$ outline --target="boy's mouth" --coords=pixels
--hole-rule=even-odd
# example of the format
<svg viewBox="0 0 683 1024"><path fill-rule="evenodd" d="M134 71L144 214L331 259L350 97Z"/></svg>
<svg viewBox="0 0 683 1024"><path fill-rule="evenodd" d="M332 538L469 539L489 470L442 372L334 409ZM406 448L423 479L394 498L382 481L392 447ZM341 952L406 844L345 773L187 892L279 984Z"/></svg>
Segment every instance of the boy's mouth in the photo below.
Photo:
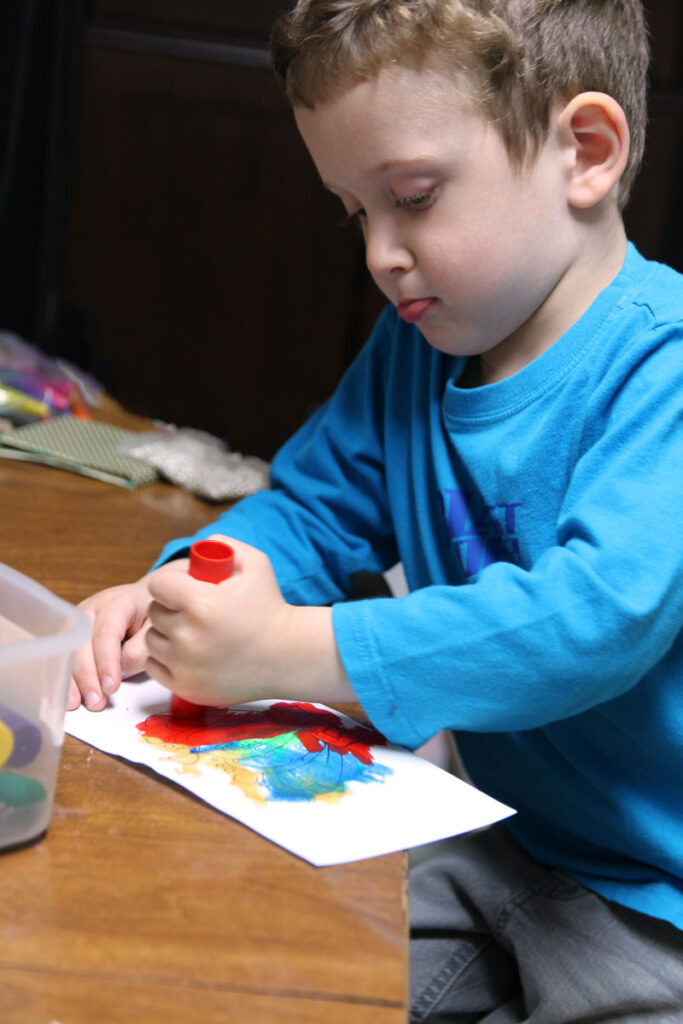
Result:
<svg viewBox="0 0 683 1024"><path fill-rule="evenodd" d="M397 310L400 317L409 323L415 323L422 319L435 303L436 299L433 297L408 300L404 300L398 303Z"/></svg>

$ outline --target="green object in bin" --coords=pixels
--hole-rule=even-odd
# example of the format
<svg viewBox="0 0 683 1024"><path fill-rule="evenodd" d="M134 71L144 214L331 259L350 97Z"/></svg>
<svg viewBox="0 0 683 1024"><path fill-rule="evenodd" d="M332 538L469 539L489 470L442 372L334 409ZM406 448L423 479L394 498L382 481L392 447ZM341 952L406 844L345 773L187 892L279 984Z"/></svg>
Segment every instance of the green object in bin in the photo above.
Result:
<svg viewBox="0 0 683 1024"><path fill-rule="evenodd" d="M4 804L15 808L39 802L46 798L46 792L44 787L38 780L8 771L0 771L0 805Z"/></svg>

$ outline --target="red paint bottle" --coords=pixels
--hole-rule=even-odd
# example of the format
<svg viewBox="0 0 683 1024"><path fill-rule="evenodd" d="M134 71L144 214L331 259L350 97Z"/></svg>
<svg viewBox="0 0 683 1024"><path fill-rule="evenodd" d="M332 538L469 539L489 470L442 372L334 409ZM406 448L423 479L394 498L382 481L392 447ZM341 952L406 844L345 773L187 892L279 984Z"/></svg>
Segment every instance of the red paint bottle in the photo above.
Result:
<svg viewBox="0 0 683 1024"><path fill-rule="evenodd" d="M189 574L195 579L216 584L232 576L234 561L234 551L229 545L221 541L207 539L197 541L190 547L190 559ZM175 717L186 719L198 719L204 717L204 706L192 703L172 693L170 708L171 714Z"/></svg>

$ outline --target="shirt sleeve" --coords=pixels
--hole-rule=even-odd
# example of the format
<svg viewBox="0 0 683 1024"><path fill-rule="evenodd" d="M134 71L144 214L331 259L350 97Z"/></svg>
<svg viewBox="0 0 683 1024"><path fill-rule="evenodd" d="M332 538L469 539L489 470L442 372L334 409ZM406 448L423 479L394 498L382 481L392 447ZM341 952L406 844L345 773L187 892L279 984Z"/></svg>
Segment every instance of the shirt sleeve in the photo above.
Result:
<svg viewBox="0 0 683 1024"><path fill-rule="evenodd" d="M381 572L395 564L398 559L386 492L383 454L384 354L389 340L385 317L381 317L367 345L346 373L332 397L281 449L272 463L270 489L244 499L194 536L171 541L164 549L154 567L185 552L194 540L219 532L259 548L268 555L285 598L294 604L329 604L351 594L354 572Z"/></svg>
<svg viewBox="0 0 683 1024"><path fill-rule="evenodd" d="M575 715L624 693L641 680L680 643L683 620L683 530L680 523L683 504L683 345L677 336L650 352L625 380L605 383L603 407L595 412L589 426L595 435L575 464L556 526L556 540L528 570L504 561L485 567L473 582L459 586L428 586L398 600L381 599L334 605L334 625L340 654L355 691L373 723L393 741L415 747L443 727L484 732L532 729Z"/></svg>

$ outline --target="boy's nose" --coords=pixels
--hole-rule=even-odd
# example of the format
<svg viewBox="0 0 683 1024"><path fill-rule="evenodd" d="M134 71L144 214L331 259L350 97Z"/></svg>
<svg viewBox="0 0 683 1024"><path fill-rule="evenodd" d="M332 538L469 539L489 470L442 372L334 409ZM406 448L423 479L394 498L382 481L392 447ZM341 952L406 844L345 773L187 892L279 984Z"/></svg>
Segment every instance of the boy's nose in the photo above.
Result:
<svg viewBox="0 0 683 1024"><path fill-rule="evenodd" d="M412 252L402 239L386 225L380 225L372 226L368 223L365 230L366 263L370 272L375 279L385 279L397 273L405 271L411 268L414 262Z"/></svg>

